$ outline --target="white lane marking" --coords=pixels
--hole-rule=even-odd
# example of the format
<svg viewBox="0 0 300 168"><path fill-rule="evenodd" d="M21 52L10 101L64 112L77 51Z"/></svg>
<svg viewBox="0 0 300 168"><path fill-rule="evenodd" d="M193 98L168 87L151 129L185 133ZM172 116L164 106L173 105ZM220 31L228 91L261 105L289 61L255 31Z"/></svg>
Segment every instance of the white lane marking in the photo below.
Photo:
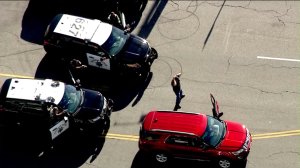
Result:
<svg viewBox="0 0 300 168"><path fill-rule="evenodd" d="M231 24L231 17L228 24L226 27L226 32L225 37L223 43L225 42L224 54L225 53L226 53L228 49L229 41L231 34L231 32L234 26L234 24Z"/></svg>
<svg viewBox="0 0 300 168"><path fill-rule="evenodd" d="M287 61L300 62L300 60L298 59L293 59L281 58L271 57L257 56L258 59L267 59L274 60Z"/></svg>

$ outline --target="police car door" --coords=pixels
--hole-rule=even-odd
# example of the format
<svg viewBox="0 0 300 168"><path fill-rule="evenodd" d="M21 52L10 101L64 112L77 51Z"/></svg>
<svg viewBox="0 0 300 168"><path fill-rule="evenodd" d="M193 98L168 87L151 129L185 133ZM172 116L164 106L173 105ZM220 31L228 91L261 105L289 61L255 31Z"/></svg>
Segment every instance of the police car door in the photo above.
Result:
<svg viewBox="0 0 300 168"><path fill-rule="evenodd" d="M94 67L107 70L111 70L111 66L110 59L104 52L100 51L97 54L87 53L86 54L88 62L88 65Z"/></svg>

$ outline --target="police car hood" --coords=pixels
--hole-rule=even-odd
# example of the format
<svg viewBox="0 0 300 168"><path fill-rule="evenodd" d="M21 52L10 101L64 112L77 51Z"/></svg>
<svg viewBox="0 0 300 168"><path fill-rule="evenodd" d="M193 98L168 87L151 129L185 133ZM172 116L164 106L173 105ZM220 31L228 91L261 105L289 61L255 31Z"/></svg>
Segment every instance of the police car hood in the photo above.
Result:
<svg viewBox="0 0 300 168"><path fill-rule="evenodd" d="M84 98L83 102L81 106L80 112L78 113L78 117L80 117L82 119L92 119L99 116L102 111L104 104L104 99L103 95L99 92L87 89L83 89L83 94Z"/></svg>
<svg viewBox="0 0 300 168"><path fill-rule="evenodd" d="M147 41L144 39L135 35L131 34L128 39L126 45L124 46L124 50L122 54L121 59L126 60L128 60L128 62L144 62L147 56L147 52L149 51L150 47Z"/></svg>

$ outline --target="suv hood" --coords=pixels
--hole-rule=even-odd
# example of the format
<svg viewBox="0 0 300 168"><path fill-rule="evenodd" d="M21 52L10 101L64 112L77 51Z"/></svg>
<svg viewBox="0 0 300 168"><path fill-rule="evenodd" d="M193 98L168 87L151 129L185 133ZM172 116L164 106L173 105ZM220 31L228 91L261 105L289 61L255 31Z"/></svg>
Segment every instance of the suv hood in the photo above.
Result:
<svg viewBox="0 0 300 168"><path fill-rule="evenodd" d="M84 99L79 112L77 115L80 119L92 119L98 117L102 112L103 107L104 103L104 99L103 95L99 92L87 89L82 89L83 91L83 99Z"/></svg>
<svg viewBox="0 0 300 168"><path fill-rule="evenodd" d="M222 150L233 151L239 150L243 145L246 138L246 127L243 125L239 123L229 121L225 121L225 123L227 127L225 136L223 140L218 147L218 149Z"/></svg>
<svg viewBox="0 0 300 168"><path fill-rule="evenodd" d="M144 62L147 56L147 54L150 49L150 47L147 41L144 39L138 36L131 34L129 37L125 46L125 48L120 58L120 59L125 60L125 62L131 63L140 62Z"/></svg>

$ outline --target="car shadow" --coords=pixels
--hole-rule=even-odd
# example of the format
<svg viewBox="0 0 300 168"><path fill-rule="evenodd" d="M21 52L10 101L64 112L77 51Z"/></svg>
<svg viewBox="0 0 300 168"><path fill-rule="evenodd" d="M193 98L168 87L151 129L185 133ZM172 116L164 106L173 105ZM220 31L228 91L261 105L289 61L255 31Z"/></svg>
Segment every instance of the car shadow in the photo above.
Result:
<svg viewBox="0 0 300 168"><path fill-rule="evenodd" d="M71 129L55 139L50 146L45 137L31 129L0 127L0 168L22 167L41 168L39 167L48 168L58 167L71 168L76 168L88 162L92 163L99 155L104 145L106 133L108 132L110 125L109 120L105 125L101 126L101 129L92 132L88 131L84 131L77 129Z"/></svg>
<svg viewBox="0 0 300 168"><path fill-rule="evenodd" d="M184 167L193 168L200 168L198 167L205 168L218 168L214 162L208 162L202 161L204 162L189 160L173 159L167 164L161 165L163 164L159 164L153 160L150 155L147 155L143 153L140 151L138 151L135 156L132 162L131 168L180 168ZM246 162L245 165L238 165L234 167L236 168L246 168Z"/></svg>
<svg viewBox="0 0 300 168"><path fill-rule="evenodd" d="M106 19L108 15L109 9L107 6L108 1L100 1L86 0L85 3L80 3L72 1L62 0L42 0L44 1L36 0L30 0L22 18L22 28L20 36L24 40L32 43L39 44L43 44L43 39L46 28L52 19L58 14L63 13L76 15L89 18L96 18L102 20Z"/></svg>
<svg viewBox="0 0 300 168"><path fill-rule="evenodd" d="M89 68L72 72L64 62L59 60L57 56L46 54L41 61L38 66L35 74L35 78L45 79L45 78L57 80L70 84L74 84L74 80L80 79L80 84L82 88L85 88L99 91L107 98L112 99L114 103L113 112L118 111L126 107L133 101L132 106L136 105L142 98L145 90L148 86L153 76L152 72L149 73L147 77L139 77L135 76L131 77L112 73L108 72L104 72Z"/></svg>
<svg viewBox="0 0 300 168"><path fill-rule="evenodd" d="M131 168L180 168L184 167L195 168L200 168L198 167L205 168L215 168L213 164L209 162L204 162L190 161L184 160L174 159L167 164L160 164L156 163L150 155L143 154L141 151L138 151L135 156L132 163Z"/></svg>
<svg viewBox="0 0 300 168"><path fill-rule="evenodd" d="M85 3L79 3L74 1L60 0L42 0L44 1L36 0L30 0L26 9L23 15L22 22L22 29L20 35L21 38L26 41L37 44L42 45L45 31L48 25L53 18L58 14L63 13L85 17L99 19L103 21L107 21L107 18L110 12L113 10L112 1L102 0L98 1L90 0L86 0ZM142 11L133 12L136 10L133 8L128 8L127 2L126 5L122 5L123 8L128 9L125 14L128 22L132 22L135 21L135 24L133 25L134 29L136 25L139 22ZM144 2L144 0L141 1Z"/></svg>

